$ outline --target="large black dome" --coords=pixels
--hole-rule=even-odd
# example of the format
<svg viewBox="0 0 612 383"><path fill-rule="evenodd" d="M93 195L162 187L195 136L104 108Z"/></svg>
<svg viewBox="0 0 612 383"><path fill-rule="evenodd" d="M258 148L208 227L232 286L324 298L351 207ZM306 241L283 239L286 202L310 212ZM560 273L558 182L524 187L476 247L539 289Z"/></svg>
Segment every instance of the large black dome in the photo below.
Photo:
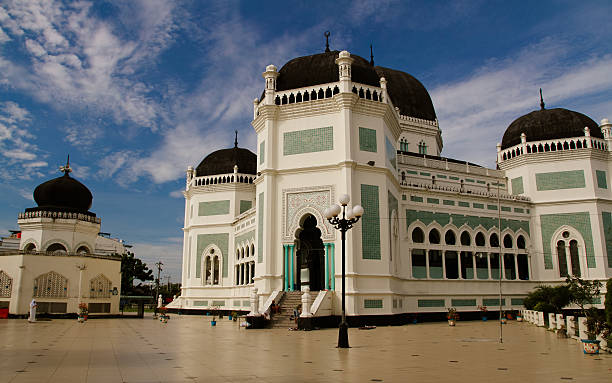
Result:
<svg viewBox="0 0 612 383"><path fill-rule="evenodd" d="M388 82L388 93L394 105L399 108L401 114L427 120L435 120L436 116L432 101L425 87L415 77L403 72L378 66L373 66L365 59L356 55L351 55L354 61L351 66L351 78L353 82L380 87L380 77L385 77ZM286 63L279 71L276 87L277 91L282 91L339 81L338 65L334 62L339 55L340 51L332 51L295 58Z"/></svg>
<svg viewBox="0 0 612 383"><path fill-rule="evenodd" d="M590 135L599 138L603 138L603 135L597 123L587 116L581 113L561 108L555 108L553 109L543 109L534 111L516 119L505 131L502 141L502 150L517 145L521 142L521 134L525 133L528 142L561 138L567 138L584 136L584 127L590 128Z"/></svg>
<svg viewBox="0 0 612 383"><path fill-rule="evenodd" d="M218 150L205 157L196 169L196 176L203 176L233 173L234 171L234 166L237 165L239 173L248 174L256 174L257 164L257 157L254 153L247 149L235 147L234 148Z"/></svg>
<svg viewBox="0 0 612 383"><path fill-rule="evenodd" d="M85 213L91 208L93 196L89 189L79 181L69 176L67 171L63 176L44 182L35 188L34 193L34 199L38 205L38 211L42 208L55 211L65 211Z"/></svg>

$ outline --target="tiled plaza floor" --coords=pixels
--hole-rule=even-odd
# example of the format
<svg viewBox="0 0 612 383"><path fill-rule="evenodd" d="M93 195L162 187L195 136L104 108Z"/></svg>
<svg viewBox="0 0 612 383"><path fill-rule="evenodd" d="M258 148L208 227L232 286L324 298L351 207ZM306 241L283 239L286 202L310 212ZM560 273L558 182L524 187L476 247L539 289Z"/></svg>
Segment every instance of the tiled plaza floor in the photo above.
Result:
<svg viewBox="0 0 612 383"><path fill-rule="evenodd" d="M612 355L586 356L581 353L580 344L574 340L557 338L554 334L526 323L509 322L504 328L504 344L498 343L499 327L498 322L458 322L457 327L449 327L443 322L379 328L367 331L349 329L350 349L336 349L337 330L330 329L307 332L280 330L246 330L225 319L219 321L217 327L210 327L210 317L173 315L167 325L152 319L92 319L81 325L75 320L53 320L30 324L25 320L0 320L0 382L337 382L557 382L562 381L585 382L612 382Z"/></svg>

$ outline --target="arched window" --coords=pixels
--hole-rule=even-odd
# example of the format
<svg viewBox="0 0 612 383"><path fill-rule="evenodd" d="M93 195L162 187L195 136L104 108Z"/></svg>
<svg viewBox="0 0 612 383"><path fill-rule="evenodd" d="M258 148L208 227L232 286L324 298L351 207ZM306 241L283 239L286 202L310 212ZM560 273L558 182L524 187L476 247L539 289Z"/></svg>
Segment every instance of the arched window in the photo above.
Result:
<svg viewBox="0 0 612 383"><path fill-rule="evenodd" d="M41 275L34 280L34 297L55 298L67 298L67 287L68 279L60 274L53 271Z"/></svg>
<svg viewBox="0 0 612 383"><path fill-rule="evenodd" d="M454 245L456 244L456 240L455 233L451 230L447 230L445 234L445 244L448 245Z"/></svg>
<svg viewBox="0 0 612 383"><path fill-rule="evenodd" d="M475 240L476 246L485 246L485 238L482 232L478 232L476 235Z"/></svg>
<svg viewBox="0 0 612 383"><path fill-rule="evenodd" d="M513 246L513 240L510 234L506 234L504 237L503 244L504 244L504 248L512 248Z"/></svg>
<svg viewBox="0 0 612 383"><path fill-rule="evenodd" d="M423 141L421 141L418 145L419 154L427 154L427 146L425 142Z"/></svg>
<svg viewBox="0 0 612 383"><path fill-rule="evenodd" d="M219 283L219 276L220 266L219 257L217 256L215 256L213 262L213 283L214 285L218 285Z"/></svg>
<svg viewBox="0 0 612 383"><path fill-rule="evenodd" d="M77 250L77 254L89 254L90 252L89 248L88 247L83 245L84 246L80 246Z"/></svg>
<svg viewBox="0 0 612 383"><path fill-rule="evenodd" d="M437 229L431 229L429 233L429 243L434 244L439 244L440 242L440 234Z"/></svg>
<svg viewBox="0 0 612 383"><path fill-rule="evenodd" d="M499 247L499 238L497 234L496 233L492 233L490 237L490 242L489 240L490 247Z"/></svg>
<svg viewBox="0 0 612 383"><path fill-rule="evenodd" d="M212 284L211 261L211 257L209 256L208 255L205 259L205 284L210 285Z"/></svg>
<svg viewBox="0 0 612 383"><path fill-rule="evenodd" d="M424 233L422 229L418 227L417 227L413 229L412 234L412 241L415 243L423 243L424 241Z"/></svg>
<svg viewBox="0 0 612 383"><path fill-rule="evenodd" d="M251 256L254 256L255 254L255 249L254 244L251 244L251 253L250 251Z"/></svg>
<svg viewBox="0 0 612 383"><path fill-rule="evenodd" d="M54 243L48 247L46 251L50 253L57 253L55 252L62 253L67 253L67 250L65 246L60 243Z"/></svg>
<svg viewBox="0 0 612 383"><path fill-rule="evenodd" d="M569 247L570 252L571 268L573 276L578 277L582 276L581 275L580 260L579 258L578 243L576 240L571 240L570 243L570 249Z"/></svg>
<svg viewBox="0 0 612 383"><path fill-rule="evenodd" d="M236 249L236 258L237 260L240 259L240 249Z"/></svg>
<svg viewBox="0 0 612 383"><path fill-rule="evenodd" d="M461 245L466 246L470 246L471 244L471 239L470 235L467 231L463 231L460 238L461 244Z"/></svg>
<svg viewBox="0 0 612 383"><path fill-rule="evenodd" d="M521 235L519 235L517 239L517 247L520 249L525 249L526 247L525 238Z"/></svg>
<svg viewBox="0 0 612 383"><path fill-rule="evenodd" d="M248 245L246 247L246 253L245 251L246 255L244 256L249 257L250 255L250 249Z"/></svg>
<svg viewBox="0 0 612 383"><path fill-rule="evenodd" d="M567 271L567 262L565 246L565 242L561 240L557 242L557 253L560 277L566 277L568 276Z"/></svg>
<svg viewBox="0 0 612 383"><path fill-rule="evenodd" d="M27 252L27 253L36 251L36 247L34 243L29 243L24 247L24 251Z"/></svg>

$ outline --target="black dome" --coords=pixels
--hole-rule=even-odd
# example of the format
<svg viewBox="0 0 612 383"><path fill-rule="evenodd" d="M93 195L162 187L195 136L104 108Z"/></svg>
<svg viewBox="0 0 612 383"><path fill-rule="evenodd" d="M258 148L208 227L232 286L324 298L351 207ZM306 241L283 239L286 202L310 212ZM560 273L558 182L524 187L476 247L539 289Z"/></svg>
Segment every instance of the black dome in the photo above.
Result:
<svg viewBox="0 0 612 383"><path fill-rule="evenodd" d="M35 188L34 193L34 198L39 208L33 210L38 210L45 208L55 211L65 211L87 213L91 206L93 197L89 189L79 181L69 176L67 171L63 176L44 182Z"/></svg>
<svg viewBox="0 0 612 383"><path fill-rule="evenodd" d="M543 109L534 111L516 119L505 131L502 141L502 149L504 149L520 144L521 140L521 134L525 133L528 142L561 138L567 138L584 136L584 128L589 127L591 137L603 138L603 135L597 123L587 116L581 113L561 108L555 108L553 109Z"/></svg>
<svg viewBox="0 0 612 383"><path fill-rule="evenodd" d="M365 59L356 55L351 55L354 61L351 66L351 78L353 82L380 87L380 77L385 77L388 83L388 93L394 105L399 108L401 114L428 120L435 120L436 116L432 101L425 87L414 77L404 72L377 66L373 66ZM334 60L339 56L340 51L332 51L295 58L286 63L279 71L276 87L277 91L282 91L339 81L338 67Z"/></svg>
<svg viewBox="0 0 612 383"><path fill-rule="evenodd" d="M237 165L239 173L248 174L256 174L257 162L257 156L248 149L234 147L234 148L218 150L208 155L196 168L196 176L203 176L233 173L234 171L234 166Z"/></svg>

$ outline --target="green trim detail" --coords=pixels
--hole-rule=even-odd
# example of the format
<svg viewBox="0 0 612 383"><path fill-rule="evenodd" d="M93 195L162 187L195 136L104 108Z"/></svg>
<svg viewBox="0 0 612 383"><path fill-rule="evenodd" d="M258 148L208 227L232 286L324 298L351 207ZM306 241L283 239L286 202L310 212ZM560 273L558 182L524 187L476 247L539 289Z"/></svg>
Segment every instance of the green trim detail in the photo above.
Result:
<svg viewBox="0 0 612 383"><path fill-rule="evenodd" d="M379 190L378 186L373 185L361 184L361 203L365 212L362 218L362 259L381 260L380 241L380 225Z"/></svg>
<svg viewBox="0 0 612 383"><path fill-rule="evenodd" d="M265 141L261 141L259 149L260 149L259 158L259 163L260 165L264 163L265 155Z"/></svg>
<svg viewBox="0 0 612 383"><path fill-rule="evenodd" d="M465 182L474 183L476 182L474 181L476 180L467 178L466 177Z"/></svg>
<svg viewBox="0 0 612 383"><path fill-rule="evenodd" d="M283 133L283 152L284 156L325 151L333 150L333 127L325 127L321 128L309 129Z"/></svg>
<svg viewBox="0 0 612 383"><path fill-rule="evenodd" d="M551 214L540 216L545 269L553 269L553 258L550 243L554 232L561 226L566 225L573 227L581 234L585 242L587 255L586 256L588 268L595 268L596 266L590 220L589 212L579 212L575 213ZM579 257L585 257L581 253Z"/></svg>
<svg viewBox="0 0 612 383"><path fill-rule="evenodd" d="M423 197L415 196L410 196L410 200L413 202L423 202Z"/></svg>
<svg viewBox="0 0 612 383"><path fill-rule="evenodd" d="M510 301L512 306L520 306L524 305L524 298L511 298L511 300Z"/></svg>
<svg viewBox="0 0 612 383"><path fill-rule="evenodd" d="M194 301L193 304L193 306L208 306L208 301Z"/></svg>
<svg viewBox="0 0 612 383"><path fill-rule="evenodd" d="M367 128L359 127L359 146L361 151L373 152L376 153L377 151L377 147L376 130Z"/></svg>
<svg viewBox="0 0 612 383"><path fill-rule="evenodd" d="M612 213L608 212L602 212L602 220L606 245L606 250L608 262L608 268L612 268Z"/></svg>
<svg viewBox="0 0 612 383"><path fill-rule="evenodd" d="M258 245L257 253L258 264L263 262L263 241L264 219L264 192L260 192L258 199L258 227L257 232L258 230L257 236L258 240L257 247Z"/></svg>
<svg viewBox="0 0 612 383"><path fill-rule="evenodd" d="M241 307L241 301L233 301L233 306L236 307Z"/></svg>
<svg viewBox="0 0 612 383"><path fill-rule="evenodd" d="M554 172L544 173L536 173L536 186L538 191L557 190L580 188L585 188L585 179L583 170L573 170L571 171Z"/></svg>
<svg viewBox="0 0 612 383"><path fill-rule="evenodd" d="M427 177L431 176L431 173L427 172L420 172L420 175L423 176L429 176Z"/></svg>
<svg viewBox="0 0 612 383"><path fill-rule="evenodd" d="M240 214L241 214L250 209L251 209L252 205L252 201L248 200L240 200Z"/></svg>
<svg viewBox="0 0 612 383"><path fill-rule="evenodd" d="M597 184L598 188L605 189L607 189L607 185L606 172L604 171L596 170L596 174Z"/></svg>
<svg viewBox="0 0 612 383"><path fill-rule="evenodd" d="M241 243L246 242L254 242L255 238L255 230L253 230L240 235L239 235L235 237L235 248L237 248Z"/></svg>
<svg viewBox="0 0 612 383"><path fill-rule="evenodd" d="M418 175L418 172L413 170L406 170L406 173L416 175Z"/></svg>
<svg viewBox="0 0 612 383"><path fill-rule="evenodd" d="M427 203L432 204L439 204L439 199L433 198L427 198Z"/></svg>
<svg viewBox="0 0 612 383"><path fill-rule="evenodd" d="M449 179L454 180L460 180L460 178L458 177L453 176L449 176Z"/></svg>
<svg viewBox="0 0 612 383"><path fill-rule="evenodd" d="M470 206L470 204L468 202L460 201L458 202L458 206L462 207L466 207L469 208Z"/></svg>
<svg viewBox="0 0 612 383"><path fill-rule="evenodd" d="M514 212L519 213L524 213L524 209L522 208L514 208Z"/></svg>
<svg viewBox="0 0 612 383"><path fill-rule="evenodd" d="M223 300L213 300L211 304L211 306L217 306L221 307L225 306L225 301Z"/></svg>
<svg viewBox="0 0 612 383"><path fill-rule="evenodd" d="M498 210L498 206L496 205L487 205L487 209L489 210L493 210L497 211Z"/></svg>
<svg viewBox="0 0 612 383"><path fill-rule="evenodd" d="M451 301L451 305L453 306L460 307L467 307L476 306L476 299L452 299Z"/></svg>
<svg viewBox="0 0 612 383"><path fill-rule="evenodd" d="M522 177L512 178L511 180L512 194L515 195L523 194L524 192L523 178Z"/></svg>
<svg viewBox="0 0 612 383"><path fill-rule="evenodd" d="M443 200L443 205L450 206L455 206L455 201L451 200Z"/></svg>
<svg viewBox="0 0 612 383"><path fill-rule="evenodd" d="M200 202L198 208L198 216L209 216L222 215L229 214L230 204L230 200L219 200L221 201L216 201Z"/></svg>
<svg viewBox="0 0 612 383"><path fill-rule="evenodd" d="M383 307L383 300L381 299L364 299L364 308L369 309L382 309Z"/></svg>
<svg viewBox="0 0 612 383"><path fill-rule="evenodd" d="M483 301L483 305L486 306L495 306L499 307L500 303L498 302L500 302L499 298L484 298ZM502 306L505 305L506 299L505 301L505 298L501 300L502 302Z"/></svg>
<svg viewBox="0 0 612 383"><path fill-rule="evenodd" d="M474 203L471 205L475 208L482 209L484 209L484 204L480 203Z"/></svg>
<svg viewBox="0 0 612 383"><path fill-rule="evenodd" d="M418 302L418 307L445 307L445 303L444 299L419 299Z"/></svg>
<svg viewBox="0 0 612 383"><path fill-rule="evenodd" d="M441 179L447 179L447 176L442 174L437 174L436 176Z"/></svg>
<svg viewBox="0 0 612 383"><path fill-rule="evenodd" d="M501 211L507 212L511 212L512 210L512 208L507 206L502 206L501 209Z"/></svg>
<svg viewBox="0 0 612 383"><path fill-rule="evenodd" d="M486 184L486 182L481 180L476 180L476 183L481 184Z"/></svg>
<svg viewBox="0 0 612 383"><path fill-rule="evenodd" d="M405 201L407 199L405 194L402 194L402 200Z"/></svg>
<svg viewBox="0 0 612 383"><path fill-rule="evenodd" d="M197 235L196 272L196 278L201 278L201 270L202 254L207 247L212 244L216 245L222 251L222 277L228 277L228 255L229 233L215 233L213 234L201 234Z"/></svg>

